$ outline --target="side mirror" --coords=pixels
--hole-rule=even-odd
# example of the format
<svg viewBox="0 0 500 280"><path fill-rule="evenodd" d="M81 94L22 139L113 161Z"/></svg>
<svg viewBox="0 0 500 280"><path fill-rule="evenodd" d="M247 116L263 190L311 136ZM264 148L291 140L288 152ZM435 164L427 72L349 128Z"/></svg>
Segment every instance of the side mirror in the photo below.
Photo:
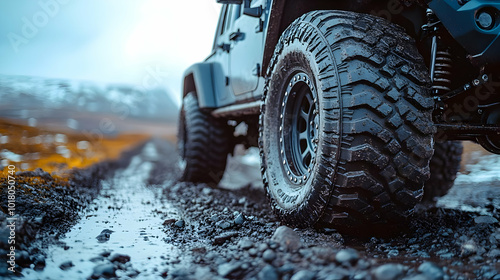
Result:
<svg viewBox="0 0 500 280"><path fill-rule="evenodd" d="M243 0L216 0L217 3L222 4L242 4L243 2Z"/></svg>
<svg viewBox="0 0 500 280"><path fill-rule="evenodd" d="M216 0L217 3L222 4L244 4L243 14L252 17L257 17L257 18L261 17L261 16L263 12L262 6L254 7L250 7L251 1L252 0Z"/></svg>
<svg viewBox="0 0 500 280"><path fill-rule="evenodd" d="M255 7L251 8L250 6L251 0L244 0L244 5L243 14L248 16L253 17L260 18L263 12L262 6Z"/></svg>

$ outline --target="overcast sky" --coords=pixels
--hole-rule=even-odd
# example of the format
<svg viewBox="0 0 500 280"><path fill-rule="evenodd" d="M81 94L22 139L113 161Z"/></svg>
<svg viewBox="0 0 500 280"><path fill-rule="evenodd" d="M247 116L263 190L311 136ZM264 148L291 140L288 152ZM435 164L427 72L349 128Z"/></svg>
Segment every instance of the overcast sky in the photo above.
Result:
<svg viewBox="0 0 500 280"><path fill-rule="evenodd" d="M212 0L38 0L0 0L0 74L15 74L109 82L120 82L152 85L160 80L178 99L183 71L191 64L203 60L210 52L220 7Z"/></svg>

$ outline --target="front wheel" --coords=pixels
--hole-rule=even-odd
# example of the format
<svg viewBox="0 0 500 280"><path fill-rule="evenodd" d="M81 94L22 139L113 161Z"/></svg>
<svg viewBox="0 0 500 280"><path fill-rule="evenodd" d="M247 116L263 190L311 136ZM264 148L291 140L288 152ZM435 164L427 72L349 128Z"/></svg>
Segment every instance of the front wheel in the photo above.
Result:
<svg viewBox="0 0 500 280"><path fill-rule="evenodd" d="M428 88L428 73L412 39L400 28L380 18L346 11L316 11L304 15L289 26L279 40L267 74L268 80L260 117L260 139L261 161L264 184L272 206L283 222L293 226L323 226L352 229L371 224L399 222L408 217L422 197L424 183L429 177L429 161L432 155L434 130L431 119L433 104Z"/></svg>

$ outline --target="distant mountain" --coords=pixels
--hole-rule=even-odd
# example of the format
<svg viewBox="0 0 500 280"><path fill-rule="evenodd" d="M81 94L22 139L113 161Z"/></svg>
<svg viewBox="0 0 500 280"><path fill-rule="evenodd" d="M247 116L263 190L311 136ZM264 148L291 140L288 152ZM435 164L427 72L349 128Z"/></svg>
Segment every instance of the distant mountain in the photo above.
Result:
<svg viewBox="0 0 500 280"><path fill-rule="evenodd" d="M116 121L125 122L135 120L160 122L175 123L179 109L173 101L165 88L159 88L148 89L133 85L121 84L108 84L59 79L52 79L24 76L16 76L0 75L0 118L5 118L25 120L37 124L42 124L57 121L64 123L71 129L81 129L83 124L91 120L87 127L94 127L108 117Z"/></svg>

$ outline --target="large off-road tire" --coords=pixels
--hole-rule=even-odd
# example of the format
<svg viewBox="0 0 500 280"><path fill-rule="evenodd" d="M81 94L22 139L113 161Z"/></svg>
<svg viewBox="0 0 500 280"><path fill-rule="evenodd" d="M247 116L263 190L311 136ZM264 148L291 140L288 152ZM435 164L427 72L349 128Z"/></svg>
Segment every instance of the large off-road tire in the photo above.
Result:
<svg viewBox="0 0 500 280"><path fill-rule="evenodd" d="M260 146L263 181L272 206L284 224L295 226L333 227L351 230L380 223L398 223L408 217L422 197L424 184L429 177L429 161L433 153L433 128L431 114L434 103L430 97L428 72L413 40L399 27L374 16L342 11L315 11L306 14L293 22L282 34L267 72L267 81L260 118Z"/></svg>
<svg viewBox="0 0 500 280"><path fill-rule="evenodd" d="M434 154L430 162L430 169L431 175L429 180L425 184L424 191L423 202L432 203L438 197L444 196L453 185L460 167L463 150L463 144L459 141L446 141L448 142L435 143L434 148Z"/></svg>
<svg viewBox="0 0 500 280"><path fill-rule="evenodd" d="M218 184L223 176L226 165L228 153L230 153L233 146L231 145L232 129L224 119L219 119L214 117L208 112L200 110L195 93L189 93L184 97L179 119L177 148L181 159L181 180L192 182L202 182L210 184Z"/></svg>

